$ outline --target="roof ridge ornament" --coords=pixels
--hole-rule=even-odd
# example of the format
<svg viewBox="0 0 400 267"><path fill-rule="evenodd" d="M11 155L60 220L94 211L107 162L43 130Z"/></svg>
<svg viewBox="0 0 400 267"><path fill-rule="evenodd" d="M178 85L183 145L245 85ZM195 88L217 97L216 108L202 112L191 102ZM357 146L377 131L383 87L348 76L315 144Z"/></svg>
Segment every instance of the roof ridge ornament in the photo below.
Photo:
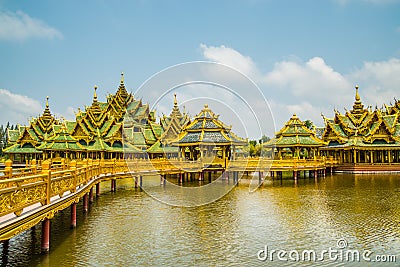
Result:
<svg viewBox="0 0 400 267"><path fill-rule="evenodd" d="M358 91L359 87L358 85L355 85L356 92L355 99L358 103L360 100L360 96Z"/></svg>

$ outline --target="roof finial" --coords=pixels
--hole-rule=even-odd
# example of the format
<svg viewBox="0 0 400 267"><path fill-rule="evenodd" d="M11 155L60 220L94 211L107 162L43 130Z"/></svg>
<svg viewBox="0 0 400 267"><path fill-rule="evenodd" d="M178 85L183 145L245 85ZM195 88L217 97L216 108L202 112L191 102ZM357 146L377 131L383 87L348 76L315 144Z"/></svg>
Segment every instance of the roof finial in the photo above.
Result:
<svg viewBox="0 0 400 267"><path fill-rule="evenodd" d="M46 96L46 108L49 108L49 104L48 99L49 101L49 96Z"/></svg>
<svg viewBox="0 0 400 267"><path fill-rule="evenodd" d="M121 78L120 83L123 84L124 82L124 72L121 72Z"/></svg>
<svg viewBox="0 0 400 267"><path fill-rule="evenodd" d="M97 102L97 92L96 92L98 87L97 86L96 84L94 87L94 102Z"/></svg>
<svg viewBox="0 0 400 267"><path fill-rule="evenodd" d="M355 86L356 92L355 99L356 101L360 101L360 97L358 92L359 86L357 85Z"/></svg>
<svg viewBox="0 0 400 267"><path fill-rule="evenodd" d="M177 102L176 93L174 93L174 106L177 106Z"/></svg>

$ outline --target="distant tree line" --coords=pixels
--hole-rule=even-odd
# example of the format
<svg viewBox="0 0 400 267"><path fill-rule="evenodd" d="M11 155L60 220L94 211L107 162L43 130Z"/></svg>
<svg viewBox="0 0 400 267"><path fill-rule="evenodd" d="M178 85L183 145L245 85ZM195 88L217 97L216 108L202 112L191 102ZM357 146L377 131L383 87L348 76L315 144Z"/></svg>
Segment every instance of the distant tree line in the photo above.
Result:
<svg viewBox="0 0 400 267"><path fill-rule="evenodd" d="M263 143L265 143L269 141L270 139L268 136L264 135L263 135L261 139L257 140L250 140L249 143L249 155L252 157L258 157L260 156L262 151L262 147Z"/></svg>
<svg viewBox="0 0 400 267"><path fill-rule="evenodd" d="M17 125L10 125L9 121L6 125L0 125L0 156L3 156L3 148L7 147L8 142L7 135L7 129L8 129L12 130L17 129Z"/></svg>

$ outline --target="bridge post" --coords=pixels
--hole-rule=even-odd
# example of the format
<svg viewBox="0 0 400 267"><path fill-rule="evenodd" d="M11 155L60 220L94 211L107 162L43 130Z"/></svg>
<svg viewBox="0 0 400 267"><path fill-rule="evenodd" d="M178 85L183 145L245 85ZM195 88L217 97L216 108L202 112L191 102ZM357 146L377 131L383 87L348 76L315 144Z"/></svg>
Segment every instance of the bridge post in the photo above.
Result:
<svg viewBox="0 0 400 267"><path fill-rule="evenodd" d="M31 167L30 165L33 174L35 175L37 172L37 167L36 163L37 165L36 159L33 159L31 162Z"/></svg>
<svg viewBox="0 0 400 267"><path fill-rule="evenodd" d="M96 186L96 198L100 196L100 183L97 183Z"/></svg>
<svg viewBox="0 0 400 267"><path fill-rule="evenodd" d="M84 213L88 212L88 193L85 193L84 197L83 195L83 211Z"/></svg>
<svg viewBox="0 0 400 267"><path fill-rule="evenodd" d="M142 188L142 180L143 176L141 175L140 174L139 179L140 188Z"/></svg>
<svg viewBox="0 0 400 267"><path fill-rule="evenodd" d="M50 219L46 218L42 223L42 227L41 246L41 252L44 254L49 252L50 244Z"/></svg>
<svg viewBox="0 0 400 267"><path fill-rule="evenodd" d="M71 226L69 227L74 228L76 227L76 203L74 202L71 206Z"/></svg>
<svg viewBox="0 0 400 267"><path fill-rule="evenodd" d="M117 186L117 180L115 179L111 180L113 181L113 192L116 192Z"/></svg>
<svg viewBox="0 0 400 267"><path fill-rule="evenodd" d="M13 174L12 167L12 161L9 159L5 161L5 168L4 173L5 171L5 176L9 179L13 178L12 177L12 172Z"/></svg>
<svg viewBox="0 0 400 267"><path fill-rule="evenodd" d="M50 204L51 186L51 172L50 167L51 163L47 160L46 160L42 162L42 173L46 175L46 200L45 204L47 205Z"/></svg>
<svg viewBox="0 0 400 267"><path fill-rule="evenodd" d="M204 176L204 172L202 171L200 172L199 173L199 181L202 181L204 179L203 174Z"/></svg>
<svg viewBox="0 0 400 267"><path fill-rule="evenodd" d="M212 180L212 172L210 171L208 171L208 181L211 182Z"/></svg>
<svg viewBox="0 0 400 267"><path fill-rule="evenodd" d="M179 179L178 177L180 185L182 182L183 184L183 176L182 178L183 174L184 173L179 173L178 175Z"/></svg>
<svg viewBox="0 0 400 267"><path fill-rule="evenodd" d="M77 162L74 160L70 162L70 168L72 172L73 178L73 187L72 192L76 192L77 182L76 170Z"/></svg>
<svg viewBox="0 0 400 267"><path fill-rule="evenodd" d="M293 176L294 180L297 180L297 171L295 171L297 170L293 171Z"/></svg>
<svg viewBox="0 0 400 267"><path fill-rule="evenodd" d="M136 176L134 176L134 188L138 188L138 177Z"/></svg>
<svg viewBox="0 0 400 267"><path fill-rule="evenodd" d="M89 203L93 203L94 202L93 191L93 187L92 187L89 192Z"/></svg>

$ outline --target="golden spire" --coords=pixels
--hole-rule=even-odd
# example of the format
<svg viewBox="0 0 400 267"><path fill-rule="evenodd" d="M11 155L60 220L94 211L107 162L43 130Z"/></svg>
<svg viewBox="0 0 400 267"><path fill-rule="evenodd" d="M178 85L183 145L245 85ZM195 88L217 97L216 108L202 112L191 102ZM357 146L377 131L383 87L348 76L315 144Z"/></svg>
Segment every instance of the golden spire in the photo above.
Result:
<svg viewBox="0 0 400 267"><path fill-rule="evenodd" d="M97 92L96 92L98 87L97 86L96 84L94 87L94 93L93 102L97 102Z"/></svg>
<svg viewBox="0 0 400 267"><path fill-rule="evenodd" d="M91 111L96 114L100 114L101 112L100 106L97 99L97 88L98 88L96 84L94 87L94 93L92 106L90 108Z"/></svg>
<svg viewBox="0 0 400 267"><path fill-rule="evenodd" d="M177 100L176 93L174 93L174 106L175 106L179 105L177 104Z"/></svg>
<svg viewBox="0 0 400 267"><path fill-rule="evenodd" d="M120 83L123 84L124 82L124 72L121 72L121 78Z"/></svg>
<svg viewBox="0 0 400 267"><path fill-rule="evenodd" d="M355 86L356 92L355 99L358 103L360 100L359 91L358 93L359 86L357 85Z"/></svg>
<svg viewBox="0 0 400 267"><path fill-rule="evenodd" d="M42 118L50 119L51 117L51 113L49 109L49 96L46 96L46 102L45 109L42 116L44 117Z"/></svg>
<svg viewBox="0 0 400 267"><path fill-rule="evenodd" d="M359 86L357 85L356 84L355 89L356 89L355 100L353 107L353 110L349 112L356 116L356 118L360 118L364 111L364 105L362 104L358 89L359 89Z"/></svg>

